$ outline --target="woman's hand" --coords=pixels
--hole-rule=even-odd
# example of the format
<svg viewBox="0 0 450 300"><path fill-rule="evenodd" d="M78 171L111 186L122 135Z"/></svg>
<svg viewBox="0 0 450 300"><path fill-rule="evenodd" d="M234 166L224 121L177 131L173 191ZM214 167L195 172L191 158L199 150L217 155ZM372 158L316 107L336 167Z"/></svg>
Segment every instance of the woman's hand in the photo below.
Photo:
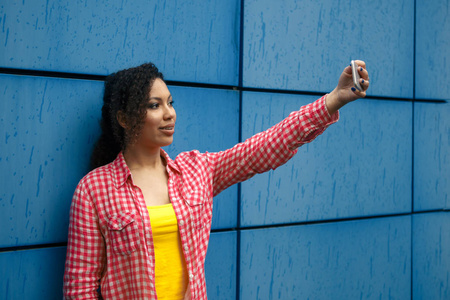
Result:
<svg viewBox="0 0 450 300"><path fill-rule="evenodd" d="M326 106L331 116L333 114L343 106L348 103L362 97L366 97L366 91L369 86L369 75L366 69L366 65L364 61L357 60L355 61L358 66L358 70L360 77L360 84L363 89L362 91L358 91L354 86L352 76L352 71L351 66L347 66L343 71L339 79L338 85L331 93L327 95L326 102Z"/></svg>

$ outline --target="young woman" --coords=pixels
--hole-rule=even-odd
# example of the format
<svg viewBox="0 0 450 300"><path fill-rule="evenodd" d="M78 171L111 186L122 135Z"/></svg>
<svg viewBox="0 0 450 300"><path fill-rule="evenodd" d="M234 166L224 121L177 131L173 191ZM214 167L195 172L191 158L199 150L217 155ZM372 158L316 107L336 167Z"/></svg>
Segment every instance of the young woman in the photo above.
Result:
<svg viewBox="0 0 450 300"><path fill-rule="evenodd" d="M229 186L284 164L296 153L298 147L311 141L338 119L338 109L349 102L364 96L369 84L365 63L357 60L363 91L356 90L353 86L351 68L346 66L340 77L337 87L329 94L291 114L278 124L225 151L214 153L201 153L194 151L181 153L173 161L161 147L172 144L176 121L176 115L171 94L164 81L163 76L153 64L146 64L110 75L105 82L104 104L102 110L102 134L92 155L92 166L96 168L83 178L77 186L72 202L64 280L64 294L66 299L90 298L121 299L207 299L204 266L211 226L213 197Z"/></svg>

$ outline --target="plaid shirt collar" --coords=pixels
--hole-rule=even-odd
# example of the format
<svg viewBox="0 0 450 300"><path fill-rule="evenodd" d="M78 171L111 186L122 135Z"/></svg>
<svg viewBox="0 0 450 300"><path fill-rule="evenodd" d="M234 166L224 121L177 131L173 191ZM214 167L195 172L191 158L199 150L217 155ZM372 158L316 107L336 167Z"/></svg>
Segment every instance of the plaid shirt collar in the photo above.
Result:
<svg viewBox="0 0 450 300"><path fill-rule="evenodd" d="M131 172L128 167L122 152L120 152L117 157L112 164L113 182L115 187L118 188L122 187L127 181L129 177L132 177ZM161 155L167 163L169 172L181 173L178 166L175 163L163 149L160 149Z"/></svg>

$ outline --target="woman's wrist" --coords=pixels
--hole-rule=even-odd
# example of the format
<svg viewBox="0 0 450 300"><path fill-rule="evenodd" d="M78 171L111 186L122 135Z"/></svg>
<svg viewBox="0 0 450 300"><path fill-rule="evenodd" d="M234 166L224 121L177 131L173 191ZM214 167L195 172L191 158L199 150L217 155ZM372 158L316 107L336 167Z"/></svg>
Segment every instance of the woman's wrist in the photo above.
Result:
<svg viewBox="0 0 450 300"><path fill-rule="evenodd" d="M333 91L328 94L325 100L327 109L330 115L332 115L338 111L339 109L345 105L345 103L339 99L339 97L337 89L334 89Z"/></svg>

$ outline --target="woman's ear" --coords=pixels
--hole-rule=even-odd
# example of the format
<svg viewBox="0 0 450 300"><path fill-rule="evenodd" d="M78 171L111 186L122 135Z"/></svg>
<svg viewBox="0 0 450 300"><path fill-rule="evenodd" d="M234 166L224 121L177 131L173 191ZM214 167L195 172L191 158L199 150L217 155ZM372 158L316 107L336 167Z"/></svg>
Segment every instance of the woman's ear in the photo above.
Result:
<svg viewBox="0 0 450 300"><path fill-rule="evenodd" d="M127 129L127 126L125 114L121 111L118 111L116 117L117 120L119 124L122 128Z"/></svg>

